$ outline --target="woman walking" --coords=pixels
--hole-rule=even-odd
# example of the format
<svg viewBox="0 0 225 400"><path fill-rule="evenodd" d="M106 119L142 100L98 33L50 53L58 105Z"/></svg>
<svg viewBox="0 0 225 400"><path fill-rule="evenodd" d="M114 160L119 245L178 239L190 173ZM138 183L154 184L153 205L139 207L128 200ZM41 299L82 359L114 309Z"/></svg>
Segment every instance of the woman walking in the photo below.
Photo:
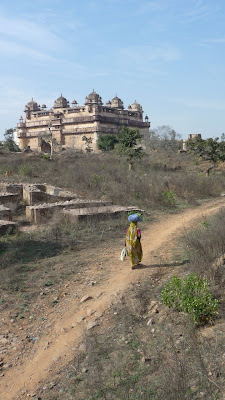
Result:
<svg viewBox="0 0 225 400"><path fill-rule="evenodd" d="M137 223L138 221L142 221L142 217L141 215L137 213L132 213L134 214L129 215L128 220L130 221L130 225L128 229L127 230L125 246L126 246L127 254L130 258L131 262L131 269L134 269L139 266L143 256L143 255L141 243L141 230L137 228Z"/></svg>

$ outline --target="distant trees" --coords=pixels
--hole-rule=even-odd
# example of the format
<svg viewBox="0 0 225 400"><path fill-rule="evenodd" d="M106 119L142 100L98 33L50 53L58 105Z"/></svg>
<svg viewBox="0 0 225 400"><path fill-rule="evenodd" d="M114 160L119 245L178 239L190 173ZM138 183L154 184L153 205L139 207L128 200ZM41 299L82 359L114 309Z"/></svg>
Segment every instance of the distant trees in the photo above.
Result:
<svg viewBox="0 0 225 400"><path fill-rule="evenodd" d="M6 149L7 149L12 152L19 152L20 150L18 146L16 144L14 140L14 129L12 128L8 128L10 129L6 129L4 134L5 140L3 147Z"/></svg>
<svg viewBox="0 0 225 400"><path fill-rule="evenodd" d="M207 139L197 138L195 138L187 141L187 143L188 151L198 156L205 161L210 161L213 165L210 166L207 170L207 175L209 175L211 169L212 169L220 162L225 161L225 142L223 141L219 142L219 138L218 137L214 139L212 138Z"/></svg>
<svg viewBox="0 0 225 400"><path fill-rule="evenodd" d="M163 125L149 131L149 137L145 136L145 139L147 143L151 149L160 149L176 151L180 148L181 148L181 140L180 142L181 136L175 130L168 125Z"/></svg>

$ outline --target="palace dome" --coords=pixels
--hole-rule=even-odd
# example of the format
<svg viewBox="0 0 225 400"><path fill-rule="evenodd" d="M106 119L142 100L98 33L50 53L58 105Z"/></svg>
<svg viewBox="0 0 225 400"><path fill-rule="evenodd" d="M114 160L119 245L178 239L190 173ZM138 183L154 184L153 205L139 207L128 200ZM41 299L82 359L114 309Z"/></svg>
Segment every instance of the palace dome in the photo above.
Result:
<svg viewBox="0 0 225 400"><path fill-rule="evenodd" d="M93 88L93 91L85 98L85 102L86 106L88 104L101 104L102 106L102 99L94 90Z"/></svg>
<svg viewBox="0 0 225 400"><path fill-rule="evenodd" d="M25 109L25 111L29 109L31 111L38 111L40 110L40 106L33 100L33 97L32 100L26 104Z"/></svg>
<svg viewBox="0 0 225 400"><path fill-rule="evenodd" d="M55 100L54 104L54 108L65 108L69 107L69 102L66 98L62 96L62 93L61 96L56 100Z"/></svg>
<svg viewBox="0 0 225 400"><path fill-rule="evenodd" d="M124 106L122 100L117 96L115 96L111 101L111 107L116 108L122 108L123 110Z"/></svg>
<svg viewBox="0 0 225 400"><path fill-rule="evenodd" d="M133 111L143 112L142 106L135 100L136 101L127 108L131 109Z"/></svg>

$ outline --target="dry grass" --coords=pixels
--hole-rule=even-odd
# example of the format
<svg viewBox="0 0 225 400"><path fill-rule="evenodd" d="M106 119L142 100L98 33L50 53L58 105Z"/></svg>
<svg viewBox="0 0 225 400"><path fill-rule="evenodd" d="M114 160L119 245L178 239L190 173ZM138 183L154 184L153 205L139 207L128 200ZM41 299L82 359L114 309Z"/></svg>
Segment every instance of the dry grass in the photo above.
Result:
<svg viewBox="0 0 225 400"><path fill-rule="evenodd" d="M47 182L57 186L69 188L80 194L90 198L110 198L115 204L128 205L135 204L146 209L179 208L194 202L199 199L218 195L225 190L224 171L213 173L208 179L203 172L204 166L196 166L193 158L184 154L168 153L149 153L135 165L134 170L129 172L126 162L112 153L107 154L87 154L71 151L65 151L55 157L54 161L47 160L36 154L27 155L19 153L8 155L0 155L0 171L3 176L6 170L12 170L11 181Z"/></svg>
<svg viewBox="0 0 225 400"><path fill-rule="evenodd" d="M203 338L184 316L170 311L159 305L156 294L159 289L155 284L154 276L153 279L140 286L135 286L120 299L115 304L108 316L108 329L98 328L83 339L87 349L85 354L78 352L75 356L74 361L64 370L60 372L60 378L56 382L56 386L50 390L40 390L39 394L42 400L57 399L59 394L60 399L93 400L97 399L112 400L122 399L137 400L141 399L148 400L179 400L208 399L217 400L222 399L223 381L222 373L223 369L221 354L223 347L222 336L218 329L216 343L205 337ZM157 302L159 313L151 313L150 304L153 299ZM144 290L145 296L141 295ZM48 388L50 383L45 384Z"/></svg>

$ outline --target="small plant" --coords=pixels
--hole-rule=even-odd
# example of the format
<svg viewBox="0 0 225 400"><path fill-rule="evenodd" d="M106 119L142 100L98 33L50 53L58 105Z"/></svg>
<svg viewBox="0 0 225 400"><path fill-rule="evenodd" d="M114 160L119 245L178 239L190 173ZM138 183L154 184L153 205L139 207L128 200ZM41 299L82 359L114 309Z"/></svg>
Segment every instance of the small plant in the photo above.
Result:
<svg viewBox="0 0 225 400"><path fill-rule="evenodd" d="M167 191L163 191L162 194L163 200L165 204L171 206L175 204L175 199L173 190L169 190Z"/></svg>
<svg viewBox="0 0 225 400"><path fill-rule="evenodd" d="M18 173L21 176L26 176L31 177L33 175L31 167L25 164L24 164L20 166Z"/></svg>
<svg viewBox="0 0 225 400"><path fill-rule="evenodd" d="M54 285L51 283L53 282L48 281L46 281L44 285L47 287Z"/></svg>
<svg viewBox="0 0 225 400"><path fill-rule="evenodd" d="M43 154L42 153L41 158L45 160L50 160L50 158L48 154Z"/></svg>
<svg viewBox="0 0 225 400"><path fill-rule="evenodd" d="M167 305L169 308L173 308L175 310L184 312L189 314L191 318L196 325L204 324L211 320L217 315L218 303L219 303L217 299L213 299L211 294L209 291L209 284L206 279L200 278L195 274L190 275L183 279L180 278L175 275L171 280L171 281L166 284L161 292L161 297L163 304Z"/></svg>
<svg viewBox="0 0 225 400"><path fill-rule="evenodd" d="M94 150L92 148L91 146L92 142L92 138L91 137L87 137L85 134L82 138L82 141L84 141L86 145L86 150L85 148L86 153L89 153Z"/></svg>

